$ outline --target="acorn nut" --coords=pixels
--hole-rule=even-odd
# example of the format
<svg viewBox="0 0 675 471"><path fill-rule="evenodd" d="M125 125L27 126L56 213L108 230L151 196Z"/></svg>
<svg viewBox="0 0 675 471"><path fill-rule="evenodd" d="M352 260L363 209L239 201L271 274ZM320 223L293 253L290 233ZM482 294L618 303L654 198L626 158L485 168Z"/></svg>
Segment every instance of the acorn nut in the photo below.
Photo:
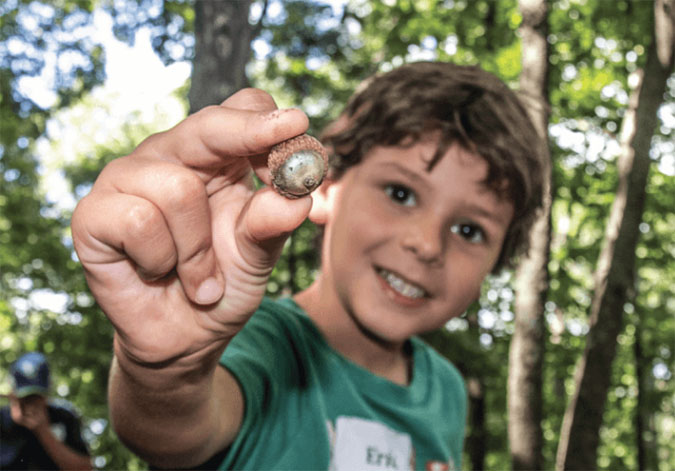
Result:
<svg viewBox="0 0 675 471"><path fill-rule="evenodd" d="M328 161L327 154L322 144L316 139L308 135L303 134L273 146L268 157L268 167L271 173L273 186L277 192L290 199L298 198L308 195L320 185L328 169Z"/></svg>

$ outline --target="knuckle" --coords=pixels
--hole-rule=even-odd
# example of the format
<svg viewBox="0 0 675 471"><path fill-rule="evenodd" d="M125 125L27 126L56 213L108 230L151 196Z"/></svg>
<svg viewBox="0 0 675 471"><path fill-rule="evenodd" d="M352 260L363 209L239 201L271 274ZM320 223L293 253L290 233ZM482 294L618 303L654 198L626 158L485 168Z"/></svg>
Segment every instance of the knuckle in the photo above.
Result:
<svg viewBox="0 0 675 471"><path fill-rule="evenodd" d="M128 157L121 157L112 160L106 164L100 173L97 180L102 180L106 178L114 178L114 175L123 170L126 165L127 165Z"/></svg>
<svg viewBox="0 0 675 471"><path fill-rule="evenodd" d="M146 201L140 202L140 201L130 207L124 222L125 232L130 238L134 240L147 238L151 234L156 231L156 227L161 227L164 223L163 217L160 211L153 205Z"/></svg>
<svg viewBox="0 0 675 471"><path fill-rule="evenodd" d="M203 118L219 112L220 107L217 105L209 105L202 108L196 113L193 115L197 118Z"/></svg>
<svg viewBox="0 0 675 471"><path fill-rule="evenodd" d="M169 131L161 131L163 132L158 132L147 137L142 141L131 155L136 154L142 155L144 150L151 149L156 146L160 143Z"/></svg>
<svg viewBox="0 0 675 471"><path fill-rule="evenodd" d="M211 120L220 114L220 107L217 105L209 105L204 107L195 113L186 120L185 123L196 129L202 127Z"/></svg>
<svg viewBox="0 0 675 471"><path fill-rule="evenodd" d="M84 239L90 230L89 226L90 224L92 212L96 210L96 204L95 199L90 193L81 199L77 204L71 217L71 233L74 243L78 243L79 239Z"/></svg>
<svg viewBox="0 0 675 471"><path fill-rule="evenodd" d="M190 171L173 172L166 178L165 183L167 192L168 203L173 206L181 207L192 204L201 198L206 199L206 190L204 185L200 178Z"/></svg>
<svg viewBox="0 0 675 471"><path fill-rule="evenodd" d="M90 196L88 195L80 199L80 200L75 207L72 214L71 219L71 226L73 230L79 229L81 226L81 222L87 217L82 214L87 211L86 210L87 203Z"/></svg>

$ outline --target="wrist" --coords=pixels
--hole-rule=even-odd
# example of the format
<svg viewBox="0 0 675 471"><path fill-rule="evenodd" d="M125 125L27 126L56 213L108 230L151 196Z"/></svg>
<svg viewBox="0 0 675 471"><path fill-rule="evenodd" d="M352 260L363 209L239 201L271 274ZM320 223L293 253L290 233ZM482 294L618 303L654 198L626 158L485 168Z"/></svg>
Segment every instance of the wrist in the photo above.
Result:
<svg viewBox="0 0 675 471"><path fill-rule="evenodd" d="M119 375L125 377L128 382L133 383L144 390L164 394L178 393L181 388L200 388L205 383L210 381L217 366L220 356L229 340L216 342L196 352L186 356L159 362L150 362L141 360L130 352L122 343L116 333L114 340L114 361L113 366Z"/></svg>
<svg viewBox="0 0 675 471"><path fill-rule="evenodd" d="M49 422L38 423L35 427L34 426L31 430L36 437L42 442L44 438L49 438L53 435Z"/></svg>

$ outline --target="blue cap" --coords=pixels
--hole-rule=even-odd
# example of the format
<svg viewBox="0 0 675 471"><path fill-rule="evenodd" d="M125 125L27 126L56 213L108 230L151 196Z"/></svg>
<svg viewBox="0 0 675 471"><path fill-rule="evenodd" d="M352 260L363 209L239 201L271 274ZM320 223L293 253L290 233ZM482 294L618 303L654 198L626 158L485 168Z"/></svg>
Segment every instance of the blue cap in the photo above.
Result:
<svg viewBox="0 0 675 471"><path fill-rule="evenodd" d="M16 396L21 398L33 394L48 395L50 376L49 368L46 358L41 353L35 352L31 352L23 355L11 366L10 370L13 392Z"/></svg>

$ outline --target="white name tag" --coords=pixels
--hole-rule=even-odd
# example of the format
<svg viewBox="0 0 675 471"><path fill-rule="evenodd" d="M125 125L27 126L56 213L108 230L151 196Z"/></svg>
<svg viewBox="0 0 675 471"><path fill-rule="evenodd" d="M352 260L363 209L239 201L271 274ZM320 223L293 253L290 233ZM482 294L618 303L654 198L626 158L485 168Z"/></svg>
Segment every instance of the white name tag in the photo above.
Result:
<svg viewBox="0 0 675 471"><path fill-rule="evenodd" d="M368 471L384 470L391 471L409 470L414 468L413 460L413 448L411 439L409 435L394 430L378 422L354 417L340 417L336 420L333 453L330 468L333 471L359 470Z"/></svg>

